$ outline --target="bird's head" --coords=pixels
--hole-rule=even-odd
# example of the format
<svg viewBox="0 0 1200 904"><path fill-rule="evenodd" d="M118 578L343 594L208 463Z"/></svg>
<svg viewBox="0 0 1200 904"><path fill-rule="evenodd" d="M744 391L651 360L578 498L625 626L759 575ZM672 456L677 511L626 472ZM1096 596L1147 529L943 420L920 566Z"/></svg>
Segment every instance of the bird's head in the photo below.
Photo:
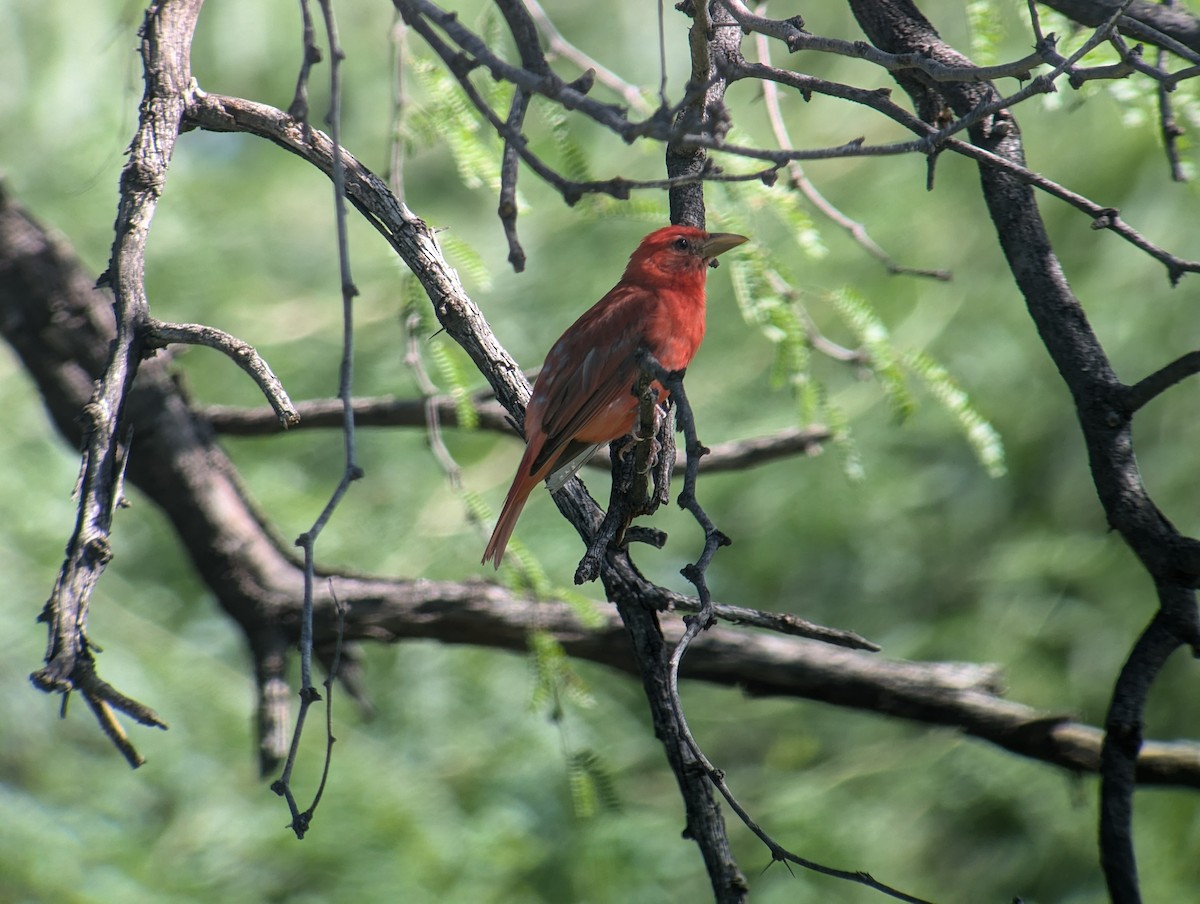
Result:
<svg viewBox="0 0 1200 904"><path fill-rule="evenodd" d="M702 284L707 266L714 265L717 256L747 241L746 237L731 233L709 233L695 227L683 226L668 226L655 231L646 236L631 256L625 276L641 282L664 283L675 283L688 274L699 278Z"/></svg>

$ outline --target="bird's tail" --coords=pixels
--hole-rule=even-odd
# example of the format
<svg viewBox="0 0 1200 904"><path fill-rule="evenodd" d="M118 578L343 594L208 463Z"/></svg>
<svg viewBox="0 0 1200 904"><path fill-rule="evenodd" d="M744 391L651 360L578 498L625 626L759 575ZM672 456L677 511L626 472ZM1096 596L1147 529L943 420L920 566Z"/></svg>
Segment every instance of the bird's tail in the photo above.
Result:
<svg viewBox="0 0 1200 904"><path fill-rule="evenodd" d="M484 552L481 563L492 561L494 568L498 569L511 536L530 493L540 480L536 477L523 475L519 473L511 486L490 539Z"/></svg>

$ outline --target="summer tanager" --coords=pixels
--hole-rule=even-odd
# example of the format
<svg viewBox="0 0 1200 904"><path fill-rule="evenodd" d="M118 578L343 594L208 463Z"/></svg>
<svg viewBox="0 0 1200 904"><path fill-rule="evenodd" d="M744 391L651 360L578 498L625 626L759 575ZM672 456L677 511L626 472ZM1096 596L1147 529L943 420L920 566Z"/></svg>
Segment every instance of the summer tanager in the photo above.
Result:
<svg viewBox="0 0 1200 904"><path fill-rule="evenodd" d="M604 297L569 327L551 348L537 378L525 414L524 430L527 446L482 559L498 568L509 540L531 490L548 478L553 491L560 488L600 445L622 437L634 430L639 402L633 391L641 370L637 357L639 347L649 351L668 372L685 369L700 346L705 330L705 285L708 266L716 256L748 240L732 233L709 233L693 227L669 226L648 234L631 256L622 278ZM652 384L663 400L667 393L656 381Z"/></svg>

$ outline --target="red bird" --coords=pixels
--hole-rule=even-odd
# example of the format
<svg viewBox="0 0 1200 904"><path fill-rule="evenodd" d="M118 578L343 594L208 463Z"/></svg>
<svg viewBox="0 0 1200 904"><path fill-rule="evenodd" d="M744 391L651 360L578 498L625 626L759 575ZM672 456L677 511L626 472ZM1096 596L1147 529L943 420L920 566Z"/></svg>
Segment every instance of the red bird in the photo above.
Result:
<svg viewBox="0 0 1200 904"><path fill-rule="evenodd" d="M526 448L482 560L498 566L530 491L540 482L549 478L552 491L561 488L598 446L624 436L634 430L639 402L633 391L641 370L636 355L644 347L669 371L682 370L690 363L705 333L705 287L708 265L720 254L748 241L744 236L728 233L710 233L688 226L669 226L648 234L633 253L619 283L563 333L550 350L535 383L525 414ZM661 399L667 392L655 381Z"/></svg>

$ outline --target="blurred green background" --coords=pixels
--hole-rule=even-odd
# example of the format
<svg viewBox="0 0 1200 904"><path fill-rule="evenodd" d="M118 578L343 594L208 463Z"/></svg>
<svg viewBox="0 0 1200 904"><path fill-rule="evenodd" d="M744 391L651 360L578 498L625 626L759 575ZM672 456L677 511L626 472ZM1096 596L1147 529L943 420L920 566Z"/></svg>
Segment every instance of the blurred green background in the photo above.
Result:
<svg viewBox="0 0 1200 904"><path fill-rule="evenodd" d="M1 457L13 479L0 483L0 568L8 584L0 628L0 902L224 901L656 902L710 897L695 846L680 839L682 809L634 681L579 662L591 705L571 704L558 724L538 700L529 657L419 643L370 650L366 668L379 715L369 722L340 706L333 778L311 834L299 843L285 827L287 812L254 771L250 661L237 633L192 574L160 515L140 496L116 521L115 558L95 596L90 626L107 679L165 716L170 732L133 731L148 765L132 773L78 704L60 722L57 702L27 684L45 649L36 616L51 587L72 522L77 456L55 436L19 363L0 351ZM943 155L931 193L918 157L841 160L808 165L809 176L903 264L952 269L951 283L890 276L840 231L816 216L800 242L774 217L770 198L708 192L710 210L736 216L760 246L789 267L808 312L832 340L855 343L830 298L848 288L874 308L899 352L924 351L943 364L1004 439L1008 473L990 478L949 414L914 382L918 410L900 424L875 381L815 356L811 373L850 426L864 479L849 480L841 451L704 479L701 500L735 545L719 554L708 577L716 597L861 631L897 658L969 660L1002 664L1014 699L1098 723L1124 655L1156 604L1147 578L1102 521L1068 396L1039 342L997 248L970 162ZM684 698L695 734L757 820L792 850L941 901L1085 902L1104 896L1095 853L1096 783L940 730L799 701L745 699L738 691L688 685ZM191 132L181 138L149 241L148 290L158 317L215 324L258 346L296 399L336 393L340 307L329 183L298 161L256 138ZM98 274L108 260L118 177L142 90L135 35L142 9L130 2L74 4L8 0L0 10L0 165L12 191L42 220L63 232ZM512 274L489 185L466 186L444 144L417 141L405 158L406 201L442 233L471 293L510 352L531 368L562 329L613 283L638 237L666 220L665 194L639 194L636 207L564 204L526 171L521 182L527 273ZM1172 184L1145 99L1063 87L1063 94L1019 108L1031 166L1105 205L1181 257L1200 258L1196 186ZM416 430L360 433L365 480L354 487L317 547L323 565L432 579L473 576L483 541ZM1161 267L1063 204L1040 201L1063 265L1122 378L1132 382L1200 343L1194 277L1172 291ZM796 398L770 381L773 344L738 311L725 267L711 276L709 334L687 380L706 443L753 436L798 422ZM288 106L301 51L295 4L209 4L192 57L201 88ZM285 537L309 526L341 473L339 436L301 431L282 438L228 442L253 494ZM355 2L338 7L347 54L344 143L375 172L386 172L392 131L392 13L389 4ZM352 264L358 289L358 394L413 396L401 311L402 267L372 231L352 223ZM1195 384L1186 383L1156 401L1137 419L1138 454L1150 492L1183 532L1200 532L1194 480L1200 425ZM1147 901L1185 901L1200 887L1200 818L1194 793L1152 788L1137 797L1136 834ZM547 3L562 32L631 81L657 86L657 40L647 7ZM775 866L749 833L731 824L734 847L758 902L882 901L865 890ZM846 103L784 99L794 141L808 147L903 139L900 129ZM1023 55L1032 41L1021 4L970 5L994 18L974 36L961 3L921 4L952 44L1003 60ZM498 509L520 449L512 439L452 432L447 440L473 489ZM1193 663L1177 656L1153 690L1147 733L1159 739L1200 737ZM517 530L557 584L568 583L581 550L540 492ZM189 385L201 401L258 405L255 387L215 352L182 354ZM630 147L571 120L594 174L660 176L660 148ZM635 558L654 579L686 592L678 570L699 548L696 526L674 511L656 516L672 542ZM616 806L588 816L572 807L568 756L594 749L612 777ZM775 55L814 74L864 85L889 85L883 73L851 60ZM815 34L860 37L841 7L785 4L772 15L803 13ZM746 140L769 142L763 107L747 83L729 93ZM668 9L669 91L686 79L684 19ZM534 145L557 160L546 121L530 115ZM319 737L312 731L300 787L315 780ZM326 110L323 65L314 83L316 119ZM406 88L417 103L429 90L410 69ZM468 3L461 14L474 24L486 4ZM1178 103L1196 104L1195 84L1183 85Z"/></svg>

